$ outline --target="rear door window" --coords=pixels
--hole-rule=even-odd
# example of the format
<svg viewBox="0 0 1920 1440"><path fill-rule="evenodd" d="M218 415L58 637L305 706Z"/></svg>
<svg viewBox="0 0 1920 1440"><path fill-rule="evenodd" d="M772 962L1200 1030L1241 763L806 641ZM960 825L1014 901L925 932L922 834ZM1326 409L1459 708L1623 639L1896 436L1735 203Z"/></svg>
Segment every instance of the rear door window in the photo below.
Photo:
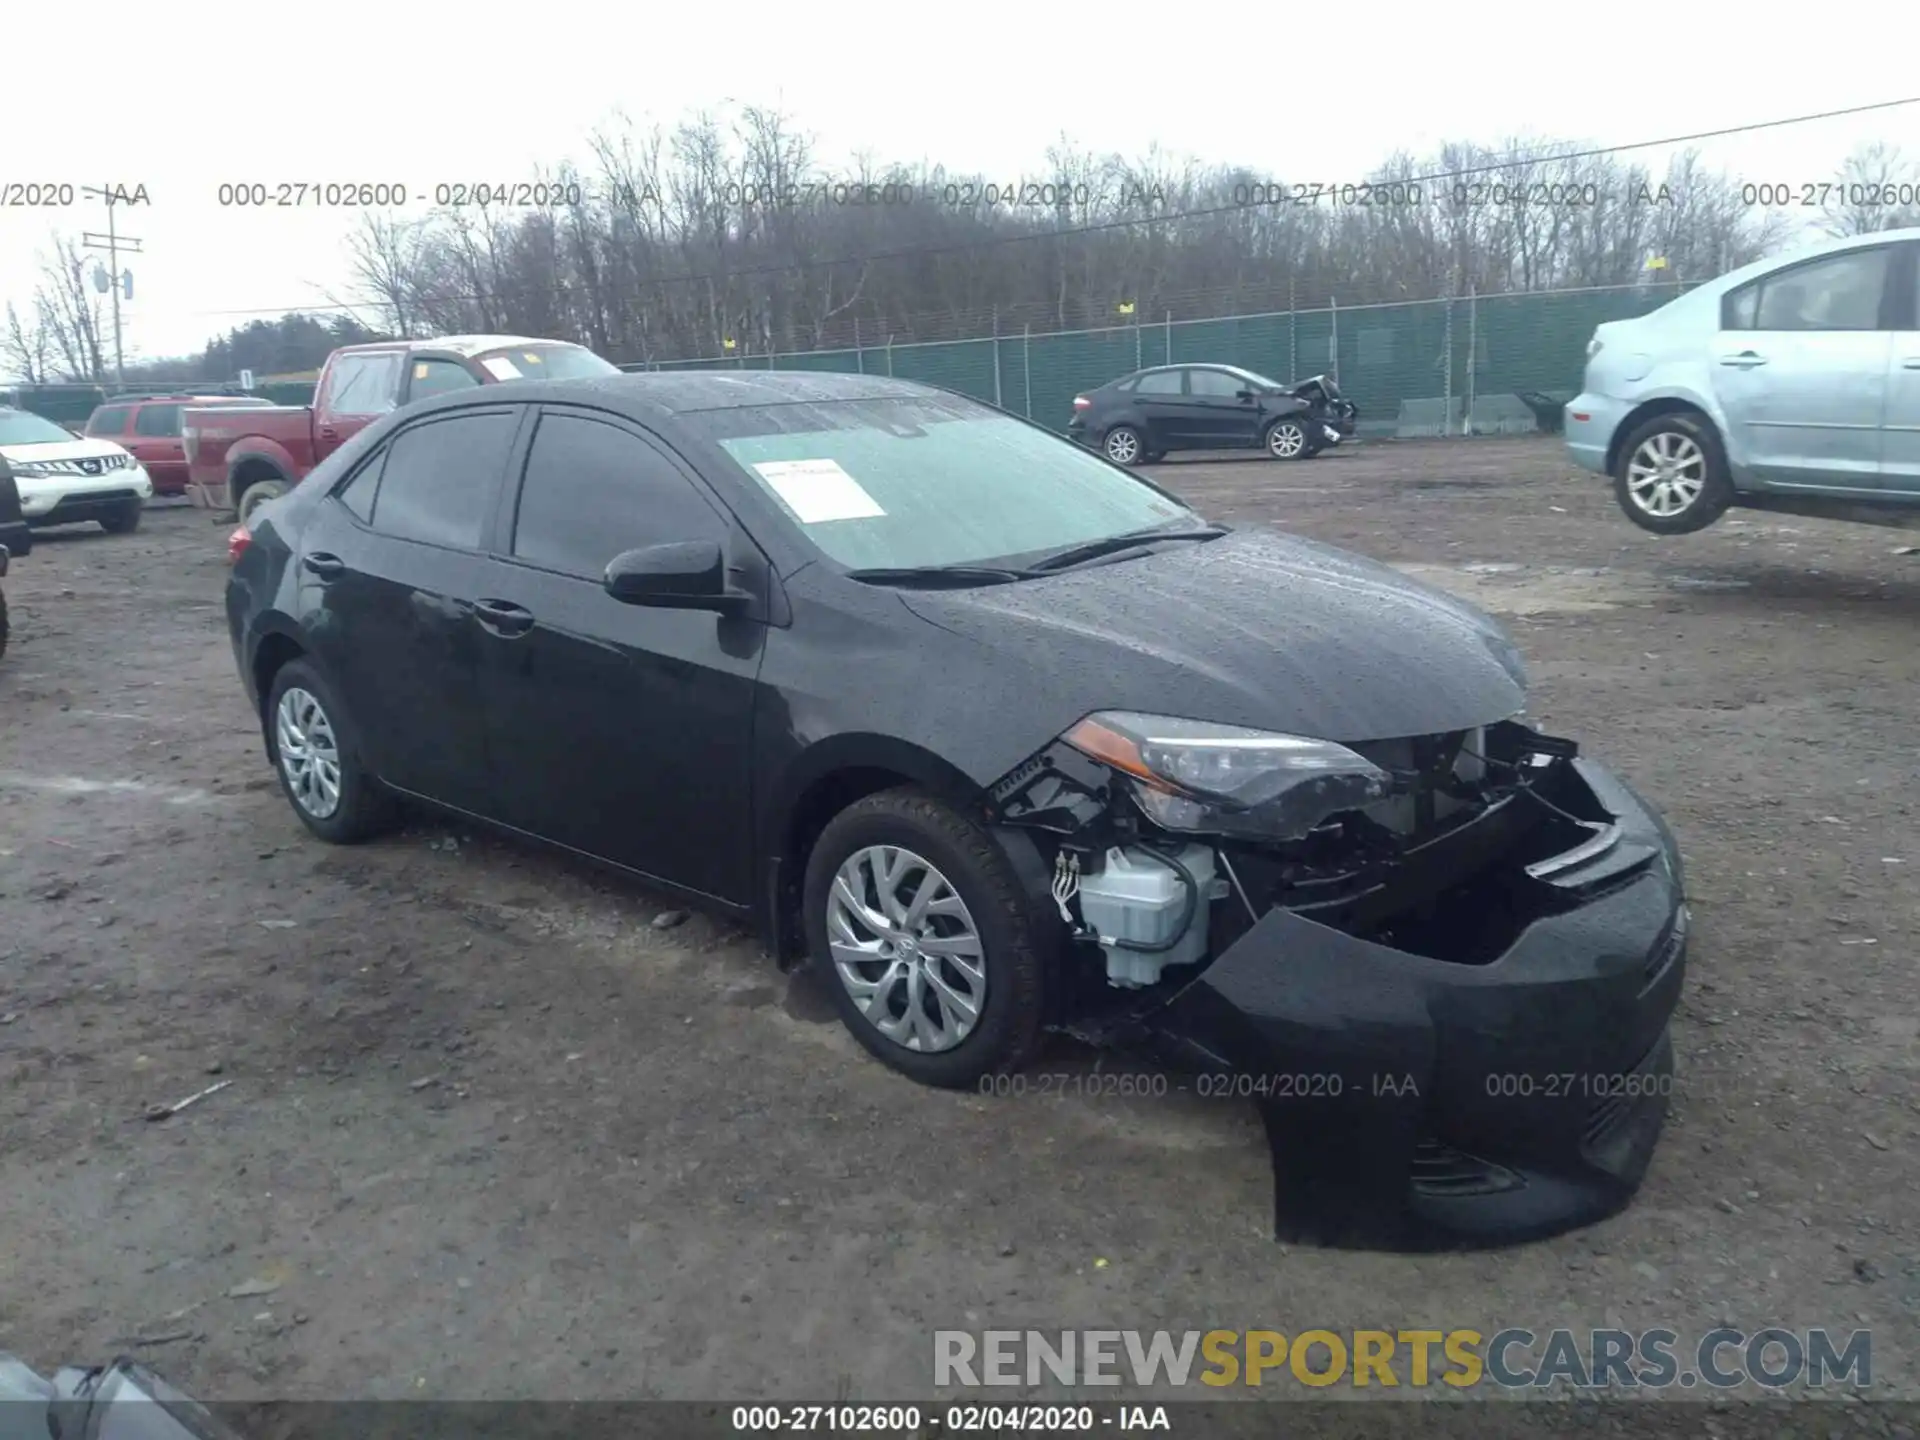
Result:
<svg viewBox="0 0 1920 1440"><path fill-rule="evenodd" d="M450 548L479 549L520 417L514 410L500 409L435 418L401 432L390 442L371 511L371 523L377 531L399 538Z"/></svg>
<svg viewBox="0 0 1920 1440"><path fill-rule="evenodd" d="M179 404L149 404L141 407L135 420L135 434L148 437L172 437L181 435L181 419L183 407Z"/></svg>

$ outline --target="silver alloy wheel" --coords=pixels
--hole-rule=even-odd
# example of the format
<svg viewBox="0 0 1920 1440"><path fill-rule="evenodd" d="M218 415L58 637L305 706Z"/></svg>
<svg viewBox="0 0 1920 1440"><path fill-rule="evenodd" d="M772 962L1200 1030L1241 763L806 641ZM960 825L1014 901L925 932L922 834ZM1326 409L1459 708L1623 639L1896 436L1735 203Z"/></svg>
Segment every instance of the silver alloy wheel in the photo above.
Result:
<svg viewBox="0 0 1920 1440"><path fill-rule="evenodd" d="M904 848L882 845L863 848L849 857L836 872L827 908L827 932L836 974L861 1013L881 1035L908 1050L927 1054L949 1050L961 1044L978 1024L988 991L983 944L968 908L946 877L926 859Z"/></svg>
<svg viewBox="0 0 1920 1440"><path fill-rule="evenodd" d="M338 744L331 721L318 699L303 688L291 687L283 694L276 708L276 749L280 766L296 805L313 819L326 820L338 810L341 794L341 771Z"/></svg>
<svg viewBox="0 0 1920 1440"><path fill-rule="evenodd" d="M1627 469L1627 490L1635 505L1648 515L1668 519L1684 513L1697 501L1706 483L1707 457L1694 438L1670 429L1649 437L1635 450Z"/></svg>
<svg viewBox="0 0 1920 1440"><path fill-rule="evenodd" d="M1137 436L1131 431L1123 428L1111 432L1106 438L1105 447L1108 458L1119 464L1130 464L1140 457L1140 443Z"/></svg>
<svg viewBox="0 0 1920 1440"><path fill-rule="evenodd" d="M1289 459L1297 458L1306 447L1306 431L1297 422L1283 421L1275 424L1268 432L1267 447L1276 458Z"/></svg>

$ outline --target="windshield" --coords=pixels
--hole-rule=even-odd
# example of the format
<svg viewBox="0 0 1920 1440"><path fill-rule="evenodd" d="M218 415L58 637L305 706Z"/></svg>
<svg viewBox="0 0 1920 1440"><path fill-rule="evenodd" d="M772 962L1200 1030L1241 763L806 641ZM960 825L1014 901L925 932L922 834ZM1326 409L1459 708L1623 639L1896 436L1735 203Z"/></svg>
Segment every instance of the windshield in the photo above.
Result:
<svg viewBox="0 0 1920 1440"><path fill-rule="evenodd" d="M938 396L783 405L694 413L683 418L704 429L831 559L850 569L967 565L1019 557L1178 522L1203 523L1183 504L1077 445L959 396Z"/></svg>
<svg viewBox="0 0 1920 1440"><path fill-rule="evenodd" d="M31 412L0 407L0 446L72 442L76 438L72 433L55 423Z"/></svg>
<svg viewBox="0 0 1920 1440"><path fill-rule="evenodd" d="M566 379L589 378L620 373L617 367L584 347L566 345L508 347L476 356L477 363L497 380L528 379Z"/></svg>

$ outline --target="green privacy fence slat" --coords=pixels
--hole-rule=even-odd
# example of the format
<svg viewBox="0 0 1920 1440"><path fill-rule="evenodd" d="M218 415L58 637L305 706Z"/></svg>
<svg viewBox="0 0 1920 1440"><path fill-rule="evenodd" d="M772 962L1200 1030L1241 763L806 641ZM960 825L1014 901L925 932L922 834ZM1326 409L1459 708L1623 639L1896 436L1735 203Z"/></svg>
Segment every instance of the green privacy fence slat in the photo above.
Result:
<svg viewBox="0 0 1920 1440"><path fill-rule="evenodd" d="M1561 292L1534 292L1167 322L1150 320L1105 329L762 356L661 362L643 369L774 368L892 375L958 390L1064 431L1075 395L1148 365L1205 362L1234 364L1283 380L1330 372L1359 407L1370 426L1389 430L1403 400L1484 397L1526 390L1574 392L1580 386L1587 342L1597 324L1644 314L1680 293L1672 284Z"/></svg>

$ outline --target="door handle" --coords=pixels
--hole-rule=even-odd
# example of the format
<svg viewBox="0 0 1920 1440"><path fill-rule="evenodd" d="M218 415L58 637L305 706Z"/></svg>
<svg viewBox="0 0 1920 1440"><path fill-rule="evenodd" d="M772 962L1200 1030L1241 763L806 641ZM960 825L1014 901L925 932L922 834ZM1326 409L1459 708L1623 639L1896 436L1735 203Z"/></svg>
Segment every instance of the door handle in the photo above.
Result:
<svg viewBox="0 0 1920 1440"><path fill-rule="evenodd" d="M1723 365L1743 368L1753 368L1767 363L1766 358L1751 349L1733 355L1723 356L1719 362Z"/></svg>
<svg viewBox="0 0 1920 1440"><path fill-rule="evenodd" d="M307 570L323 581L338 578L345 570L344 562L334 555L322 552L313 552L302 557L302 564Z"/></svg>
<svg viewBox="0 0 1920 1440"><path fill-rule="evenodd" d="M523 635L533 627L536 618L531 612L513 603L494 599L481 599L474 604L475 615L480 624L491 632L507 638Z"/></svg>
<svg viewBox="0 0 1920 1440"><path fill-rule="evenodd" d="M1916 370L1920 370L1920 355L1912 355L1905 358L1902 363L1903 368Z"/></svg>
<svg viewBox="0 0 1920 1440"><path fill-rule="evenodd" d="M330 424L324 424L319 427L318 434L325 439L333 439L337 438L337 431L336 427Z"/></svg>

